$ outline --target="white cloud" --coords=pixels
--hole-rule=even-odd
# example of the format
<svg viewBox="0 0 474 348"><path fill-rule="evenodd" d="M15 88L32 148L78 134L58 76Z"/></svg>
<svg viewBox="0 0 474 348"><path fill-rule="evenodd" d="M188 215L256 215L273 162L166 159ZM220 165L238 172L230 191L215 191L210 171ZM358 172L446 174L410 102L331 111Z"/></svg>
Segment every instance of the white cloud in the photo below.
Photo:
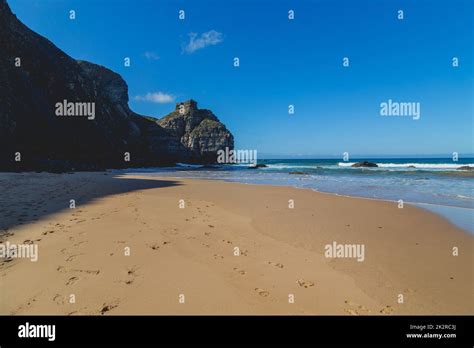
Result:
<svg viewBox="0 0 474 348"><path fill-rule="evenodd" d="M223 41L223 34L214 30L209 31L201 34L195 33L189 33L189 41L183 48L184 52L188 53L192 53L200 49L204 48L208 46L217 45Z"/></svg>
<svg viewBox="0 0 474 348"><path fill-rule="evenodd" d="M150 93L150 92L144 95L138 95L134 97L134 100L139 101L143 101L162 104L165 103L170 103L174 102L175 98L175 96L161 92L156 92Z"/></svg>
<svg viewBox="0 0 474 348"><path fill-rule="evenodd" d="M152 60L159 60L160 58L156 53L149 51L148 51L144 53L144 55L147 59Z"/></svg>

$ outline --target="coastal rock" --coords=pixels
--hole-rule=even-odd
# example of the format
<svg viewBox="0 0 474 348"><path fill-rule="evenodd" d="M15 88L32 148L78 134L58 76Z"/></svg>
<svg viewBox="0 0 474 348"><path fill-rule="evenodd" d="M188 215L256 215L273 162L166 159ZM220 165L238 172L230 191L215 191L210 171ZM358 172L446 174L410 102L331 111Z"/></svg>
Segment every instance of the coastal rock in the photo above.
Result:
<svg viewBox="0 0 474 348"><path fill-rule="evenodd" d="M370 162L366 161L362 161L364 162L359 162L352 165L351 167L377 167L379 166L375 163Z"/></svg>
<svg viewBox="0 0 474 348"><path fill-rule="evenodd" d="M466 166L460 166L462 167L458 167L457 170L465 170L470 171L474 170L474 167Z"/></svg>
<svg viewBox="0 0 474 348"><path fill-rule="evenodd" d="M190 151L188 162L202 162L215 163L217 159L217 151L223 150L227 147L231 151L234 147L234 140L233 136L212 112L206 109L199 109L196 101L192 100L177 103L174 111L157 121L157 124L164 129L171 135L178 138L183 146Z"/></svg>
<svg viewBox="0 0 474 348"><path fill-rule="evenodd" d="M269 167L266 164L255 164L250 166L247 168L252 169L264 168Z"/></svg>
<svg viewBox="0 0 474 348"><path fill-rule="evenodd" d="M307 174L305 172L297 171L292 171L294 172L289 172L290 175L303 175Z"/></svg>
<svg viewBox="0 0 474 348"><path fill-rule="evenodd" d="M77 61L66 54L45 38L31 30L18 20L4 0L0 1L0 170L95 170L99 168L139 167L170 164L191 159L195 162L209 162L208 154L213 153L222 146L233 145L233 136L209 111L202 113L201 122L194 116L186 124L189 131L179 137L162 128L155 119L134 113L129 107L128 86L120 75L102 66L83 61ZM56 104L65 102L73 104L86 102L94 112L94 117L57 117ZM130 153L130 161L125 160L125 153ZM16 160L15 155L20 153L21 161Z"/></svg>

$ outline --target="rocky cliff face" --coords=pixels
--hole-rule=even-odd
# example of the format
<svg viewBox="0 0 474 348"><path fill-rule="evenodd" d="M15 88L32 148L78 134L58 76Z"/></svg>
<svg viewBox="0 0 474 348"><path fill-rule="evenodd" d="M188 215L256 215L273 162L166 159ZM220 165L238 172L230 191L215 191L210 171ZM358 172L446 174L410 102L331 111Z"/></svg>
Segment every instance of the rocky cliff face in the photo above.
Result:
<svg viewBox="0 0 474 348"><path fill-rule="evenodd" d="M185 102L177 103L174 111L158 121L158 124L172 135L180 139L181 144L190 151L190 160L194 161L215 162L217 157L217 150L227 148L234 149L234 140L232 135L226 128L210 110L202 109L198 109L197 104L193 99Z"/></svg>
<svg viewBox="0 0 474 348"><path fill-rule="evenodd" d="M199 132L185 143L178 134L162 128L159 124L131 111L128 106L128 86L119 75L104 67L87 62L74 60L45 38L32 31L20 22L12 12L5 0L0 1L0 170L45 170L96 169L114 167L152 166L190 160L200 162L209 162L208 152L214 151L220 142L216 137L226 128L219 123L201 127ZM94 105L94 117L58 117L56 105L66 100L68 103ZM125 152L130 153L130 162L125 161ZM207 131L210 141L204 141ZM199 139L195 146L193 139ZM19 154L21 161L16 161Z"/></svg>

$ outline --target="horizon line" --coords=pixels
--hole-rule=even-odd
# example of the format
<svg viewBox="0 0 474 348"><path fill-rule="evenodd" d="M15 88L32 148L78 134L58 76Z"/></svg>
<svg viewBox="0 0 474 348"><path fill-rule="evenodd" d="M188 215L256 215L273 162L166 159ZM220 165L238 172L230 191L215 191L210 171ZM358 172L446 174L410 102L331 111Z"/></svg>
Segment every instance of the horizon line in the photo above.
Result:
<svg viewBox="0 0 474 348"><path fill-rule="evenodd" d="M376 155L372 154L368 155L360 155L358 154L350 156L350 159L421 159L425 158L436 159L452 159L452 156L450 156L439 154L433 154L415 155L417 154L403 155L400 154L396 155ZM292 155L284 154L280 155L274 154L268 155L260 156L260 159L336 159L340 158L342 160L342 155ZM458 159L474 159L474 154L470 153L462 156L458 156Z"/></svg>

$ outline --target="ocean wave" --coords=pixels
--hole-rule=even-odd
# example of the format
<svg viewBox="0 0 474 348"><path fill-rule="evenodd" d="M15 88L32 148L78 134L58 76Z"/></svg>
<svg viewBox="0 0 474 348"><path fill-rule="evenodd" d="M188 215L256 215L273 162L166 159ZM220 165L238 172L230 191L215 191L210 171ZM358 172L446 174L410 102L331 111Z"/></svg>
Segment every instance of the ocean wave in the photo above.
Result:
<svg viewBox="0 0 474 348"><path fill-rule="evenodd" d="M192 164L180 163L176 163L177 168L178 167L189 168L202 168L205 166L203 165Z"/></svg>
<svg viewBox="0 0 474 348"><path fill-rule="evenodd" d="M470 200L474 200L474 197L464 196L466 195L457 194L456 197L462 199Z"/></svg>
<svg viewBox="0 0 474 348"><path fill-rule="evenodd" d="M323 167L324 166L312 165L300 165L296 164L292 165L276 164L266 164L268 168L273 169L322 169Z"/></svg>
<svg viewBox="0 0 474 348"><path fill-rule="evenodd" d="M421 169L457 169L462 166L470 166L470 167L474 166L474 163L465 164L443 163L376 163L378 167L383 168L398 168ZM344 167L349 167L358 162L339 162L337 166Z"/></svg>

